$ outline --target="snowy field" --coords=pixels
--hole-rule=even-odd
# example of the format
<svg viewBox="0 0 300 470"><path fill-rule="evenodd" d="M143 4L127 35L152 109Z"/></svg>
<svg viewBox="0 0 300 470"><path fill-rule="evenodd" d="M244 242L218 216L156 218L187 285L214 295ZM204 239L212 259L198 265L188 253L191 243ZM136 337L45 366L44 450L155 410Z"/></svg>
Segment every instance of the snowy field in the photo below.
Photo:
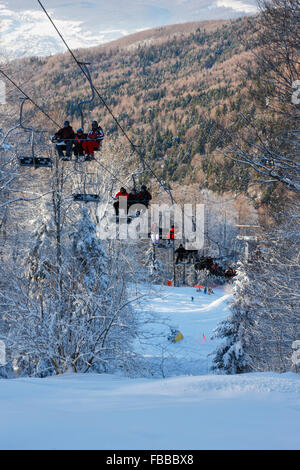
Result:
<svg viewBox="0 0 300 470"><path fill-rule="evenodd" d="M110 375L69 375L39 379L0 380L0 449L7 449L216 449L300 449L300 377L295 374L258 373L235 376L211 375L207 373L211 359L206 357L216 346L216 342L209 339L217 322L228 314L226 303L231 294L219 288L210 296L198 293L193 288L162 288L151 299L149 309L157 319L157 323L148 323L145 328L146 338L135 345L155 371L160 367L161 377L131 379ZM172 345L166 338L171 327L179 329L185 338L181 341Z"/></svg>

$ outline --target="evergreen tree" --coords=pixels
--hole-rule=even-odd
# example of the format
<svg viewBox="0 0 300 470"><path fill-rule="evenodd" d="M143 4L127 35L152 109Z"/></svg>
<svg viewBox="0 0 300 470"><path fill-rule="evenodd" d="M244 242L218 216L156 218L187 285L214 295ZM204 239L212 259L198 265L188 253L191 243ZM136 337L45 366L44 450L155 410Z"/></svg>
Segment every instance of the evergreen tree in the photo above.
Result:
<svg viewBox="0 0 300 470"><path fill-rule="evenodd" d="M230 374L234 374L246 372L250 371L250 366L249 357L247 353L248 341L248 332L251 327L252 321L252 312L250 306L250 301L247 290L251 281L246 274L244 266L240 263L236 278L234 283L233 296L233 301L230 307L231 311L231 315L225 320L221 322L215 330L214 338L220 338L224 341L215 352L213 363L213 370L220 371Z"/></svg>

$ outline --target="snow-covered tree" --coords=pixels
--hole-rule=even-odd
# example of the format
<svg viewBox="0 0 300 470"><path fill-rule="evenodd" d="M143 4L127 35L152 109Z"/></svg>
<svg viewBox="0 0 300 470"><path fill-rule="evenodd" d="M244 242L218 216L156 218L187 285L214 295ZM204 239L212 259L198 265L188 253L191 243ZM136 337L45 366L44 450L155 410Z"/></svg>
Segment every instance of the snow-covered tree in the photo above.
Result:
<svg viewBox="0 0 300 470"><path fill-rule="evenodd" d="M292 362L292 345L300 336L300 324L299 281L300 277L299 212L300 177L299 154L299 132L297 131L299 119L298 87L299 63L299 1L282 0L260 1L261 8L256 55L257 68L247 76L251 79L252 97L260 110L252 117L243 116L247 125L242 133L235 137L231 126L231 147L226 154L233 159L252 168L253 174L259 175L259 182L266 185L279 184L284 196L279 206L273 209L273 225L263 231L264 254L250 263L244 263L243 270L235 282L232 316L218 329L217 335L226 339L226 345L218 350L215 359L216 368L236 372L236 358L242 352L242 370L275 370L280 372L298 369Z"/></svg>
<svg viewBox="0 0 300 470"><path fill-rule="evenodd" d="M27 269L22 277L12 280L15 295L7 304L7 320L10 326L7 338L7 343L12 351L15 364L21 374L28 375L43 376L62 373L68 370L86 372L90 370L101 372L120 366L126 355L130 355L130 343L135 333L135 321L127 289L128 278L121 256L110 249L109 256L96 234L96 227L84 208L81 217L74 231L68 233L68 237L61 231L59 241L61 246L57 247L58 235L51 218L44 221L35 234L35 240L27 261Z"/></svg>
<svg viewBox="0 0 300 470"><path fill-rule="evenodd" d="M284 224L271 231L264 241L265 250L262 255L246 262L240 263L237 276L234 282L233 297L231 308L231 316L219 325L216 331L216 337L223 338L224 342L215 353L214 368L231 373L251 371L274 371L282 372L290 370L299 371L291 360L293 352L292 345L300 336L300 305L299 292L300 269L299 218L294 211L291 215L286 214L286 219Z"/></svg>
<svg viewBox="0 0 300 470"><path fill-rule="evenodd" d="M103 241L98 238L94 208L71 204L69 195L72 190L72 168L66 167L56 160L53 172L48 182L40 182L40 186L48 185L47 197L35 200L32 206L32 223L28 219L31 210L26 211L27 227L23 233L22 246L16 256L17 266L10 263L5 267L5 285L1 286L0 298L1 310L5 319L5 340L10 357L13 362L18 374L41 376L63 373L68 370L85 372L93 370L98 372L112 370L117 367L130 370L133 355L131 349L131 343L136 331L135 315L130 305L140 296L136 292L131 298L128 290L130 282L135 280L128 269L129 263L121 249L118 241ZM105 187L113 183L113 176L108 172L110 181L105 183Z"/></svg>
<svg viewBox="0 0 300 470"><path fill-rule="evenodd" d="M231 310L231 315L225 320L221 322L215 330L214 334L214 338L221 338L223 342L214 353L213 370L220 371L230 374L246 372L250 370L250 359L247 353L248 345L248 332L253 324L251 304L251 296L249 296L249 287L253 281L249 279L245 271L244 265L240 262L234 284L233 295L233 301L230 306Z"/></svg>
<svg viewBox="0 0 300 470"><path fill-rule="evenodd" d="M236 133L234 123L230 127L230 131L226 131L230 144L225 154L237 162L253 170L253 175L258 175L259 183L270 186L271 182L276 188L279 183L284 185L288 190L299 193L300 189L299 136L299 55L300 41L299 0L259 0L260 15L252 19L253 27L253 35L250 42L255 41L254 59L248 68L245 77L249 84L252 101L255 105L257 112L239 115L236 122L237 126ZM241 121L244 125L241 131Z"/></svg>
<svg viewBox="0 0 300 470"><path fill-rule="evenodd" d="M286 214L284 224L280 225L269 234L268 241L268 250L257 264L259 268L255 292L251 292L256 313L250 340L252 344L252 360L256 370L275 370L281 372L289 370L296 370L290 358L293 352L292 343L300 337L300 310L299 287L300 273L299 212L294 211L290 214Z"/></svg>
<svg viewBox="0 0 300 470"><path fill-rule="evenodd" d="M148 269L150 275L153 282L157 282L162 279L161 278L162 271L163 267L161 262L159 258L157 256L155 247L152 243L151 245L145 254L145 265Z"/></svg>

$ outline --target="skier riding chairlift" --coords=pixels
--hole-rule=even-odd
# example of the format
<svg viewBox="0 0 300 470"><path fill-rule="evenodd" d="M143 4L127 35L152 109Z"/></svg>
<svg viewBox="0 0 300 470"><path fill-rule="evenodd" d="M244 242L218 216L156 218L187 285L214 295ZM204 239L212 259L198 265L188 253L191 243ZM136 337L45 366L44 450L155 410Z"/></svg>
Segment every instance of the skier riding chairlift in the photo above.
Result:
<svg viewBox="0 0 300 470"><path fill-rule="evenodd" d="M129 195L124 187L121 187L119 192L115 195L114 199L116 202L115 201L113 205L115 212L115 214L118 219L119 216L119 210L120 198L126 198L126 200L128 200Z"/></svg>
<svg viewBox="0 0 300 470"><path fill-rule="evenodd" d="M88 133L87 138L82 144L83 150L84 150L85 158L86 161L90 161L95 159L94 152L98 150L101 150L102 144L102 142L104 138L104 134L103 130L97 121L92 121L92 128L90 132Z"/></svg>
<svg viewBox="0 0 300 470"><path fill-rule="evenodd" d="M73 149L74 155L77 161L78 161L79 157L83 157L84 153L83 144L84 142L87 138L87 134L84 133L82 128L79 128L76 133L75 136L75 140Z"/></svg>
<svg viewBox="0 0 300 470"><path fill-rule="evenodd" d="M149 206L150 200L152 200L152 196L145 185L142 185L141 188L141 192L140 190L137 194L137 202L144 205L147 209Z"/></svg>
<svg viewBox="0 0 300 470"><path fill-rule="evenodd" d="M176 254L177 252L177 256L175 264L179 264L177 263L184 261L184 258L185 260L187 254L187 250L184 248L182 244L180 244L178 248L175 251Z"/></svg>
<svg viewBox="0 0 300 470"><path fill-rule="evenodd" d="M64 121L64 127L60 129L55 134L53 140L56 144L56 149L60 158L65 161L71 160L72 156L72 151L73 143L75 139L75 133L73 129L70 125L70 121ZM67 152L64 155L63 151Z"/></svg>

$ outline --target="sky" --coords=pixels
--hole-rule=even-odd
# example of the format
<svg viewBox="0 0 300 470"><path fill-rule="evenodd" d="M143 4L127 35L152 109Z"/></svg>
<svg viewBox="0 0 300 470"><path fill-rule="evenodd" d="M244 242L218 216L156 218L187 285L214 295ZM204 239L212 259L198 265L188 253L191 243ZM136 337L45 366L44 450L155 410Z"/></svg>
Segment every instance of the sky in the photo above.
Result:
<svg viewBox="0 0 300 470"><path fill-rule="evenodd" d="M72 48L95 46L124 36L138 31L170 24L213 19L226 19L255 13L257 9L255 0L110 0L55 0L42 0L43 4L59 27ZM37 0L0 0L0 48L5 49L8 54L16 56L41 55L46 55L64 51L63 46Z"/></svg>

